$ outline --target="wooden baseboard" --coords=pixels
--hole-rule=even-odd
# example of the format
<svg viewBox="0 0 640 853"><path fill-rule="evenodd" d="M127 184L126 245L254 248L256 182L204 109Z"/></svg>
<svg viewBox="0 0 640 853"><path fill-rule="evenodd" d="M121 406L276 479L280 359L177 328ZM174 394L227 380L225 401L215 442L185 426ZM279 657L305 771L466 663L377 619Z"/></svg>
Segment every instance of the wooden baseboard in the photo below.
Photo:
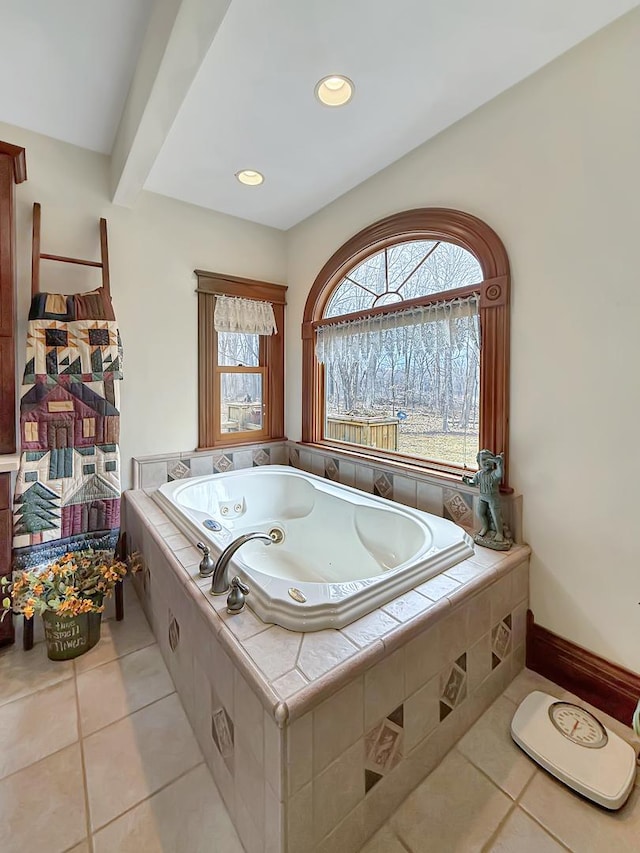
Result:
<svg viewBox="0 0 640 853"><path fill-rule="evenodd" d="M527 615L526 666L542 675L630 727L633 713L640 698L640 675L607 660L557 635L535 623L533 614L529 609Z"/></svg>

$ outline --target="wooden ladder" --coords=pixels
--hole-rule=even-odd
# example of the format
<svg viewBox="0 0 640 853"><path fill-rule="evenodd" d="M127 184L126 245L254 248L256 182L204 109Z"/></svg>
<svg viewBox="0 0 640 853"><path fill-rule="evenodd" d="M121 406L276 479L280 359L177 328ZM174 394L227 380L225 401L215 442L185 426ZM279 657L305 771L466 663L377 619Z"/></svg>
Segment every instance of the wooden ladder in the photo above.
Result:
<svg viewBox="0 0 640 853"><path fill-rule="evenodd" d="M32 297L39 293L40 275L40 263L41 259L99 268L102 270L102 286L108 296L110 296L110 280L107 229L107 219L101 218L99 222L101 254L101 261L93 261L41 252L41 203L35 202L33 208L32 259Z"/></svg>

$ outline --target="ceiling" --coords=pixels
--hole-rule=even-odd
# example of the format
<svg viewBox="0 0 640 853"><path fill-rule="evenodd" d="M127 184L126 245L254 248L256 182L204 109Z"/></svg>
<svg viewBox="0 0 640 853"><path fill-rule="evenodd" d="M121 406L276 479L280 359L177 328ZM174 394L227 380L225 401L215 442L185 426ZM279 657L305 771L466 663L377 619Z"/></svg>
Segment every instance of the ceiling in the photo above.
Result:
<svg viewBox="0 0 640 853"><path fill-rule="evenodd" d="M15 0L0 0L0 120L80 146L110 154L154 0Z"/></svg>
<svg viewBox="0 0 640 853"><path fill-rule="evenodd" d="M0 120L108 154L112 149L119 164L113 186L135 172L134 193L114 191L114 197L134 198L141 188L274 227L288 229L635 6L640 0L446 0L193 0L0 0ZM343 73L355 81L355 97L346 107L330 109L314 99L314 85L323 75ZM242 168L264 172L265 183L257 188L240 185L233 175ZM148 86L150 57L157 56L159 72ZM161 12L167 14L172 26L153 27ZM149 41L166 37L170 49Z"/></svg>

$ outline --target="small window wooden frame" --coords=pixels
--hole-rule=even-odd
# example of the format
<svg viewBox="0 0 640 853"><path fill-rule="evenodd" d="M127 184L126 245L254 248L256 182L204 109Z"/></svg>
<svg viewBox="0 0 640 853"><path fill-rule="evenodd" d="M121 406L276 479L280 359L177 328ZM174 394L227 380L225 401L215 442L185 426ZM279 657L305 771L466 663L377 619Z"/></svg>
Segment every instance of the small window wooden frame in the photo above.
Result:
<svg viewBox="0 0 640 853"><path fill-rule="evenodd" d="M443 208L421 208L392 215L360 231L336 251L323 267L313 284L305 305L302 328L303 376L302 442L336 447L355 456L376 456L429 469L435 473L460 474L458 466L443 466L419 458L381 450L336 444L324 438L325 403L323 365L318 362L315 353L315 328L322 323L324 310L333 292L347 274L365 259L390 246L411 240L440 240L456 244L472 253L478 259L484 278L480 284L464 290L480 291L480 327L481 331L479 447L505 453L503 488L508 490L509 417L510 271L506 249L497 234L483 221L465 212ZM430 297L404 304L428 304ZM454 290L446 293L446 298L465 294ZM387 309L388 313L401 307L399 303ZM362 316L370 316L370 310L362 312Z"/></svg>
<svg viewBox="0 0 640 853"><path fill-rule="evenodd" d="M204 271L196 269L198 301L198 340L199 364L198 385L199 391L198 450L252 443L269 440L284 439L284 314L287 286ZM215 300L218 295L222 295L267 301L272 303L278 332L270 336L260 336L259 367L235 367L217 364L218 344L214 323ZM262 375L262 429L234 433L222 432L220 413L220 375L228 372L257 373Z"/></svg>

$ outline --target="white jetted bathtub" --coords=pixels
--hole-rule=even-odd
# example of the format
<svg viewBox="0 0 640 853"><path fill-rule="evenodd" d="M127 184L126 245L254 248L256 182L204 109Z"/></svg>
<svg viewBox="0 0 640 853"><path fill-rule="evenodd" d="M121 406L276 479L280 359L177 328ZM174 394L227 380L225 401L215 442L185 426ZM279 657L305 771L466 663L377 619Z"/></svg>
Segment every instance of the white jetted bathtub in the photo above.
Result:
<svg viewBox="0 0 640 853"><path fill-rule="evenodd" d="M239 535L257 531L268 533L275 528L285 534L281 542L266 545L260 540L249 541L236 552L229 567L229 579L237 573L251 589L246 602L262 620L299 632L342 627L473 554L472 540L462 528L446 520L289 467L273 465L167 483L153 494L159 504L192 542L206 541L214 558Z"/></svg>

